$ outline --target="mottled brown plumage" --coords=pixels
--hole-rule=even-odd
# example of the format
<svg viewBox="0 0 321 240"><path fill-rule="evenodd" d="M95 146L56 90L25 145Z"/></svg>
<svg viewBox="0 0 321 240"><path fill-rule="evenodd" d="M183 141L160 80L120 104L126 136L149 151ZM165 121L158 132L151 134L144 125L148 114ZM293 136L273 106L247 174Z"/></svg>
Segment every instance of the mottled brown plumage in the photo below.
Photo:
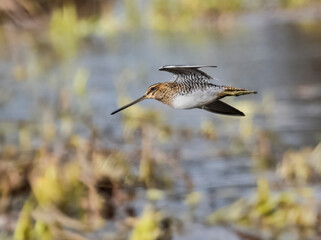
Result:
<svg viewBox="0 0 321 240"><path fill-rule="evenodd" d="M163 83L157 83L149 87L146 93L145 94L147 99L154 99L159 101L170 106L172 106L172 101L179 91L179 84L172 82L167 82Z"/></svg>

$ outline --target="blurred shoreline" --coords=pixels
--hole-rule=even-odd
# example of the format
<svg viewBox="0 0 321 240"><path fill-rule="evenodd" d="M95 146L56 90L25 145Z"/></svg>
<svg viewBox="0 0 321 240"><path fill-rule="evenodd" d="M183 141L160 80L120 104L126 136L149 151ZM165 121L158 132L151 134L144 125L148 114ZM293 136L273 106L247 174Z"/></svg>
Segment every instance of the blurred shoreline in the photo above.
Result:
<svg viewBox="0 0 321 240"><path fill-rule="evenodd" d="M170 30L174 31L178 29L182 30L186 29L180 27L176 28L174 23L174 29L170 24L166 27L159 28L157 25L145 25L151 17L149 12L153 12L157 14L157 8L153 10L153 4L157 5L157 1L151 2L142 0L140 1L127 1L128 3L121 5L114 1L110 0L106 1L102 0L89 1L91 0L81 1L74 0L62 1L45 1L41 0L33 2L27 1L18 1L2 0L0 4L0 24L12 24L21 29L28 31L33 31L46 29L52 14L55 9L61 9L67 6L75 6L77 18L82 19L95 19L104 18L108 20L105 16L114 14L116 18L125 16L130 21L137 27L139 24L143 28L148 28L152 30ZM287 4L280 1L272 1L268 4L260 6L260 3L242 7L242 3L240 3L240 9L219 8L219 4L211 10L210 5L208 10L203 10L203 16L191 12L189 18L196 24L190 28L207 28L224 26L236 22L239 24L261 24L264 22L273 22L284 23L306 21L319 21L321 18L321 3L317 1L307 1L297 5L289 0ZM174 20L180 16L171 16ZM117 11L111 10L115 8L119 9ZM162 14L161 9L159 13Z"/></svg>

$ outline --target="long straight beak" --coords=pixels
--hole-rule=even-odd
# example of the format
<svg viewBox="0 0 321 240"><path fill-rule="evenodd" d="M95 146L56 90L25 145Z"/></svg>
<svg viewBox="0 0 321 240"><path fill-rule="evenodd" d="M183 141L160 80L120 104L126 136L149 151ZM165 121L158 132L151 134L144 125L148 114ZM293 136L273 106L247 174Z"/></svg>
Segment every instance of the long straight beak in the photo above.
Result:
<svg viewBox="0 0 321 240"><path fill-rule="evenodd" d="M111 113L111 115L112 115L129 107L145 99L146 97L146 95L143 95L143 96L132 102L118 109Z"/></svg>

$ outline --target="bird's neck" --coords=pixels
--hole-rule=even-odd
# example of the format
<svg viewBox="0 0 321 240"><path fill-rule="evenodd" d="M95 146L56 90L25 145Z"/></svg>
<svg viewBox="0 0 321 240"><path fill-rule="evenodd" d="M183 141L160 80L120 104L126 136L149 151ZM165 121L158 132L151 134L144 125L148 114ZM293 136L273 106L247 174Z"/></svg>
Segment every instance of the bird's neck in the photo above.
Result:
<svg viewBox="0 0 321 240"><path fill-rule="evenodd" d="M179 84L174 82L164 82L161 87L158 91L158 93L155 98L156 100L161 101L161 102L170 106L173 106L173 99L178 93L179 95Z"/></svg>

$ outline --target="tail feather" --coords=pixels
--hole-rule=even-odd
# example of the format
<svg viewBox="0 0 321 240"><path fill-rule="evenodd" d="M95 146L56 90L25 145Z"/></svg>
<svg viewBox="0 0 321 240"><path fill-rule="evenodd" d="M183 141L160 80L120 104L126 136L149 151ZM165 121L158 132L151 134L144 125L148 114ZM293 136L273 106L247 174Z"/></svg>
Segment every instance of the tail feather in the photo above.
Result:
<svg viewBox="0 0 321 240"><path fill-rule="evenodd" d="M257 91L250 91L246 89L236 88L232 87L224 86L224 90L219 94L219 98L222 98L228 96L238 96L250 94L257 94Z"/></svg>

